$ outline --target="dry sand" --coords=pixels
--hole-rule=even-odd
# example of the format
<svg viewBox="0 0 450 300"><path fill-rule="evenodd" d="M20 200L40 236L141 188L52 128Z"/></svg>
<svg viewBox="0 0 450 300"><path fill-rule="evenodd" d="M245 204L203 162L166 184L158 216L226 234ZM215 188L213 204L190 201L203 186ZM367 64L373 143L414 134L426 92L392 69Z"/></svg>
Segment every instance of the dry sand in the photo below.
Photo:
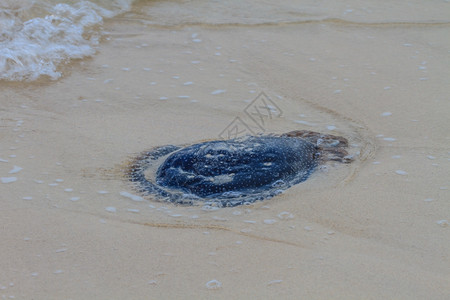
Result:
<svg viewBox="0 0 450 300"><path fill-rule="evenodd" d="M145 26L135 22L116 20L105 25L111 39L102 42L96 57L63 67L64 77L56 82L42 80L36 83L1 83L0 178L18 178L13 182L0 184L0 267L0 294L3 298L32 299L450 299L450 289L450 215L450 125L449 24L391 23L369 24L326 21L260 26L193 26L162 28ZM121 173L129 160L143 150L159 145L188 143L218 137L237 116L253 131L281 133L296 129L306 129L342 135L350 139L357 160L349 166L333 166L317 171L309 180L286 191L283 195L249 206L206 211L198 207L180 207L147 199L140 202L121 196L120 192L136 193ZM283 113L263 117L264 124L259 128L244 110L261 91L267 94ZM220 281L221 287L206 288L211 279ZM23 168L16 173L9 173L15 166Z"/></svg>

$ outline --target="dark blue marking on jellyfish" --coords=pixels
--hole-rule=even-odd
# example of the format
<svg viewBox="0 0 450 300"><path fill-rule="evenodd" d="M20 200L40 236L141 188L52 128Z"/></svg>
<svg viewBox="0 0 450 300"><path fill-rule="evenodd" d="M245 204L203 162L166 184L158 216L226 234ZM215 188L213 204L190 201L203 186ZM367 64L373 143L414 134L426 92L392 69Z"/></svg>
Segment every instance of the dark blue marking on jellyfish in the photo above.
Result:
<svg viewBox="0 0 450 300"><path fill-rule="evenodd" d="M128 173L131 181L135 182L139 191L145 194L154 195L159 199L179 204L193 204L200 203L220 207L246 204L272 197L293 185L305 181L320 163L327 160L334 160L348 162L346 158L347 153L343 148L347 147L347 142L344 138L303 131L295 131L279 136L254 136L229 140L210 141L191 145L186 147L172 146L166 146L158 147L139 156L132 165Z"/></svg>

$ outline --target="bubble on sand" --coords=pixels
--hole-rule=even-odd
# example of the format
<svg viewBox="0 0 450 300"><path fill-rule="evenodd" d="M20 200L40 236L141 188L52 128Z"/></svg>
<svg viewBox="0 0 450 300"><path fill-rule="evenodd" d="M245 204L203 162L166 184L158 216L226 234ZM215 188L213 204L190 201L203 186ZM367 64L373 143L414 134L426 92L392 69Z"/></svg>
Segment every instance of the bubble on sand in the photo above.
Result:
<svg viewBox="0 0 450 300"><path fill-rule="evenodd" d="M284 219L282 220L290 219L294 218L293 214L292 214L288 212L285 211L280 213L279 212L278 217L280 219Z"/></svg>
<svg viewBox="0 0 450 300"><path fill-rule="evenodd" d="M213 90L215 91L211 92L212 95L216 95L221 94L226 92L226 90L224 89L220 89L216 90Z"/></svg>
<svg viewBox="0 0 450 300"><path fill-rule="evenodd" d="M439 226L444 227L448 227L449 225L449 221L447 220L440 220L436 222Z"/></svg>
<svg viewBox="0 0 450 300"><path fill-rule="evenodd" d="M395 173L399 175L407 175L408 173L406 171L400 170L396 170Z"/></svg>
<svg viewBox="0 0 450 300"><path fill-rule="evenodd" d="M112 213L114 213L118 210L114 207L110 206L105 208L106 211Z"/></svg>
<svg viewBox="0 0 450 300"><path fill-rule="evenodd" d="M11 183L17 181L17 177L1 177L0 180L3 183Z"/></svg>
<svg viewBox="0 0 450 300"><path fill-rule="evenodd" d="M139 202L145 200L141 197L136 195L134 195L125 191L121 191L123 192L120 192L120 195L127 198L131 199L131 200Z"/></svg>
<svg viewBox="0 0 450 300"><path fill-rule="evenodd" d="M222 287L222 283L215 279L211 280L206 283L206 288L211 289L217 289Z"/></svg>
<svg viewBox="0 0 450 300"><path fill-rule="evenodd" d="M271 280L273 281L269 281L267 284L268 286L281 283L283 280Z"/></svg>
<svg viewBox="0 0 450 300"><path fill-rule="evenodd" d="M13 169L8 172L10 174L18 173L20 171L24 169L18 166L14 166Z"/></svg>
<svg viewBox="0 0 450 300"><path fill-rule="evenodd" d="M267 219L263 221L264 224L271 225L277 222L275 219Z"/></svg>

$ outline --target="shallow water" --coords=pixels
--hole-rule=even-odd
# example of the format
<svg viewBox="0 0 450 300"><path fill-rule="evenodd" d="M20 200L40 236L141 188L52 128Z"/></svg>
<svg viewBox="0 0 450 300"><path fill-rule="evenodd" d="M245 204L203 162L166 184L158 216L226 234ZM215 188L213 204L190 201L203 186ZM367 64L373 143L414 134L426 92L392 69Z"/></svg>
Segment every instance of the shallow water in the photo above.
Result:
<svg viewBox="0 0 450 300"><path fill-rule="evenodd" d="M237 1L220 2L179 1L89 2L68 1L64 10L57 10L59 1L10 2L0 4L0 103L0 177L2 226L5 234L1 257L0 295L19 298L46 297L49 289L54 297L90 298L94 295L142 299L152 295L200 297L254 297L289 296L285 291L308 298L378 298L446 298L448 291L448 189L449 147L448 126L449 4L445 1L394 3L386 1L299 2ZM136 155L155 146L171 144L178 145L245 134L282 133L302 128L347 137L357 161L347 166L330 164L318 170L306 181L269 200L237 208L183 207L139 197L123 173ZM258 287L258 292L248 290L249 284Z"/></svg>

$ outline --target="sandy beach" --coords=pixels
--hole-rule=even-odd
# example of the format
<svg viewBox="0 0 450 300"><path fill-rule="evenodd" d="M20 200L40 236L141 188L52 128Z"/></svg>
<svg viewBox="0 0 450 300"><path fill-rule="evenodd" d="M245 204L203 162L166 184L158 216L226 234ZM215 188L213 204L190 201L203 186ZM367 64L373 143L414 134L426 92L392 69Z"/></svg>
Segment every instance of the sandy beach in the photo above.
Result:
<svg viewBox="0 0 450 300"><path fill-rule="evenodd" d="M0 248L0 294L3 299L208 299L450 299L450 96L450 2L424 10L420 3L412 3L408 11L424 11L419 15L410 12L407 20L393 10L380 17L317 18L304 21L237 24L231 18L227 24L153 24L157 17L142 20L138 13L147 10L160 14L148 3L137 3L135 9L104 22L104 33L95 55L59 66L63 75L58 81L42 77L32 82L0 81L0 224L2 240ZM247 206L210 210L197 206L182 206L154 201L151 197L135 202L128 194L139 195L123 173L133 158L143 151L159 145L179 145L231 136L233 123L245 134L282 133L294 130L310 130L347 137L355 161L349 165L331 164L316 171L308 180L285 191L282 195ZM262 96L276 107L273 114L256 115L251 112Z"/></svg>

